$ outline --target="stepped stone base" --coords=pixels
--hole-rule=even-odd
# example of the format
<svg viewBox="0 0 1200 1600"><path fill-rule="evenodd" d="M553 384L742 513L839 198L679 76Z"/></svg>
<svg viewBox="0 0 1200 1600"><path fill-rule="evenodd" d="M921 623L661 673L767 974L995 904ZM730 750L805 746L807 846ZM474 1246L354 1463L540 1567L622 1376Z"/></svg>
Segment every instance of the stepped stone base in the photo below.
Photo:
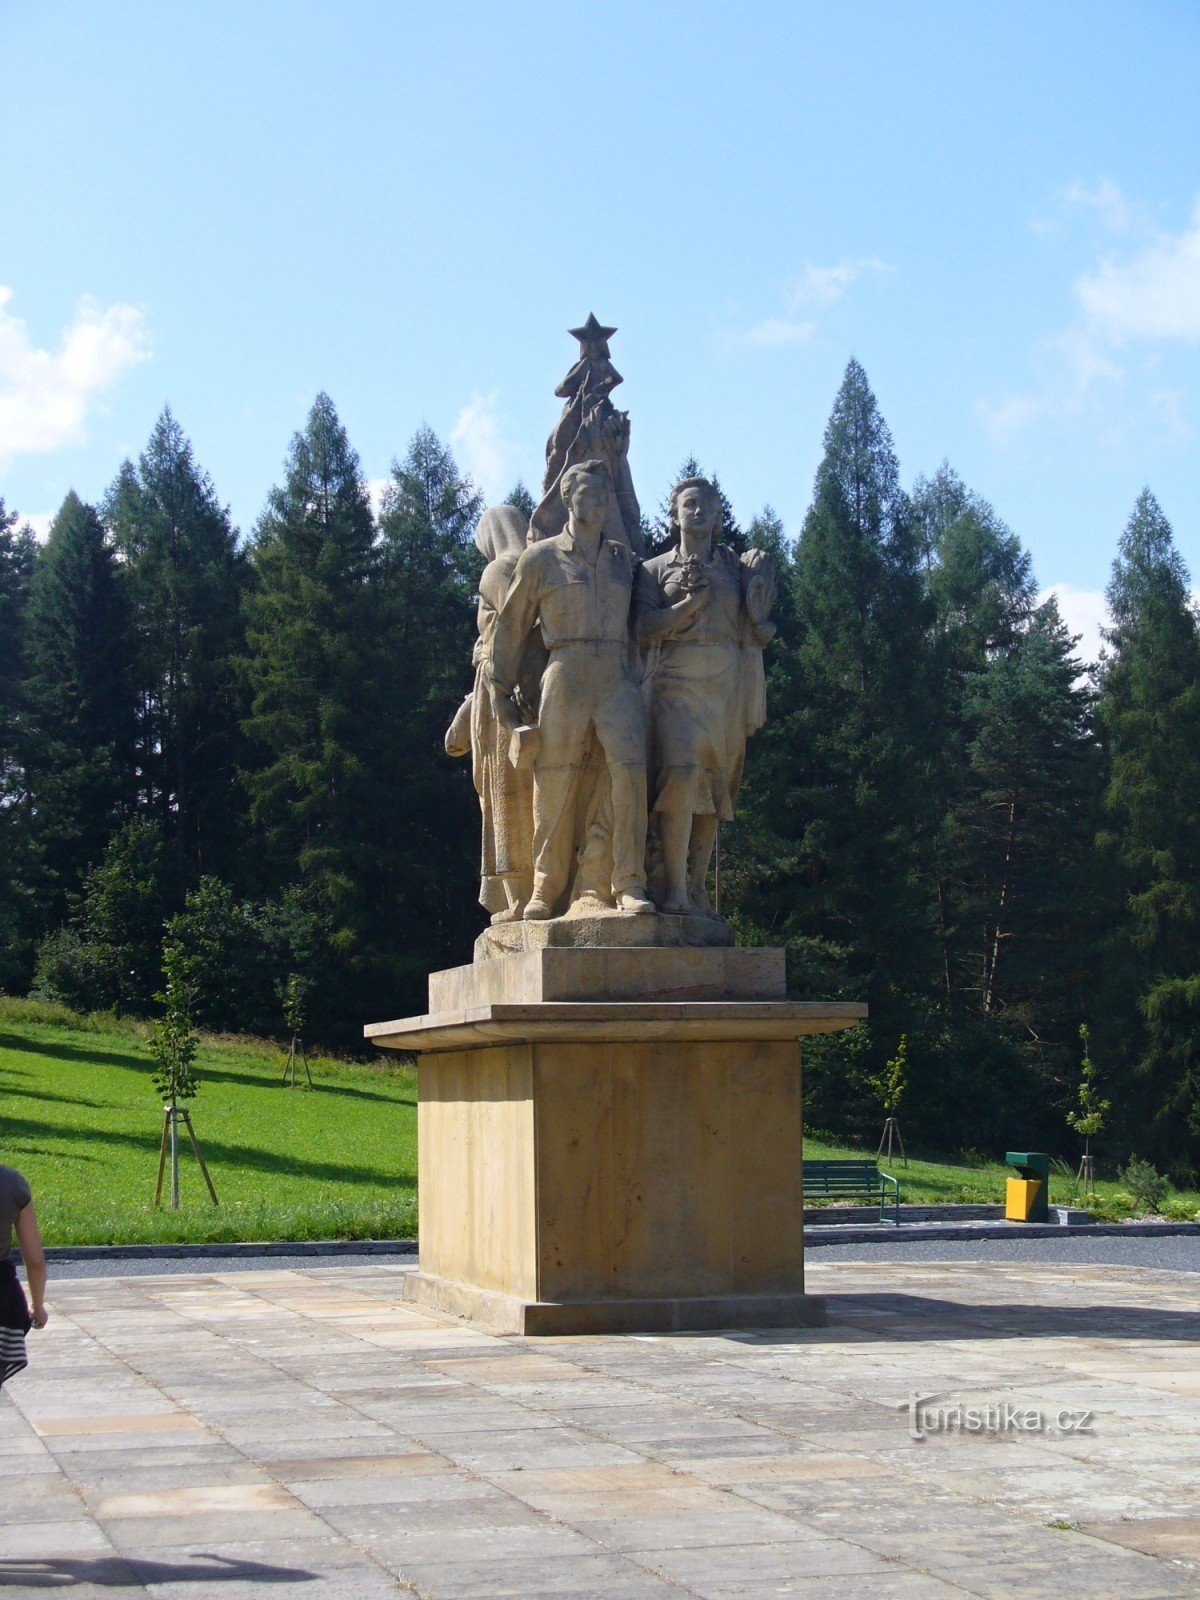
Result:
<svg viewBox="0 0 1200 1600"><path fill-rule="evenodd" d="M490 958L548 948L630 947L675 948L731 947L734 943L733 929L721 918L668 915L658 912L631 914L612 909L596 908L585 913L571 914L543 921L525 921L491 924L475 940L474 958L477 963Z"/></svg>
<svg viewBox="0 0 1200 1600"><path fill-rule="evenodd" d="M784 1000L786 993L785 956L783 949L718 947L695 949L664 947L567 948L547 946L429 974L429 1010L431 1014L463 1010L483 1005L586 1001Z"/></svg>
<svg viewBox="0 0 1200 1600"><path fill-rule="evenodd" d="M851 1026L867 1014L860 1004L785 1000L783 951L678 945L680 925L723 931L698 919L617 916L500 926L490 932L533 943L430 977L430 1014L368 1026L366 1036L381 1048L418 1053L419 1272L406 1278L405 1298L499 1332L553 1335L820 1324L825 1307L804 1292L800 1038ZM553 942L570 922L596 936L592 943Z"/></svg>
<svg viewBox="0 0 1200 1600"><path fill-rule="evenodd" d="M825 1326L828 1318L824 1298L805 1294L767 1294L655 1299L616 1299L569 1302L527 1302L516 1296L418 1272L405 1277L403 1299L420 1307L463 1318L488 1331L504 1335L539 1336L632 1333L662 1333L743 1328L808 1327Z"/></svg>

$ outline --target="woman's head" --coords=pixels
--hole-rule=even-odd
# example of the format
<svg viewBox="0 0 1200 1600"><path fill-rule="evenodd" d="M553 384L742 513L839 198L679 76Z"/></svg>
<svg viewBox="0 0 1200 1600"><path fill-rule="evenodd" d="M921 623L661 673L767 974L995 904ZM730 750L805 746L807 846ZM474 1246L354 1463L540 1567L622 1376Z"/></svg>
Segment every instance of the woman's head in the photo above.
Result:
<svg viewBox="0 0 1200 1600"><path fill-rule="evenodd" d="M672 543L678 545L681 541L681 530L684 526L692 533L707 532L711 543L715 543L720 534L722 518L720 496L714 485L704 477L690 477L675 485L670 494L668 508L668 535Z"/></svg>

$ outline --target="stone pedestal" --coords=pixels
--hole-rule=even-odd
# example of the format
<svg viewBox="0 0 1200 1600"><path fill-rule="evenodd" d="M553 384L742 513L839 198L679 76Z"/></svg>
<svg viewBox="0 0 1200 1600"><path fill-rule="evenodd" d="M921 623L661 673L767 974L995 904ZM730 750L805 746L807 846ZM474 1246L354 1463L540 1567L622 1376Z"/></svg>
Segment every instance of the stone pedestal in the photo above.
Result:
<svg viewBox="0 0 1200 1600"><path fill-rule="evenodd" d="M621 949L643 951L654 948L690 948L733 947L735 934L729 924L720 917L682 916L653 911L632 915L610 908L588 908L582 902L562 916L546 920L492 923L475 940L474 960L478 964L516 954L549 948L566 949Z"/></svg>
<svg viewBox="0 0 1200 1600"><path fill-rule="evenodd" d="M800 1003L757 995L783 992L782 953L725 949L544 949L431 975L431 1014L366 1028L373 1044L419 1053L419 1271L406 1280L405 1297L504 1333L561 1334L812 1324L823 1320L823 1304L804 1293L800 1037L850 1026L866 1014L862 1005ZM684 999L638 999L657 978L663 989L692 995Z"/></svg>

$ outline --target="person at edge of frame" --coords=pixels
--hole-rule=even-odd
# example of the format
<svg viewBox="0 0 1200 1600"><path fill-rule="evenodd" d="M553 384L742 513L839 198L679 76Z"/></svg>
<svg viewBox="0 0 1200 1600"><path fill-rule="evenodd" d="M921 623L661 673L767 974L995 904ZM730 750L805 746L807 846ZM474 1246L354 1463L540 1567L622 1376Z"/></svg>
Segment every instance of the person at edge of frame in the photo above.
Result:
<svg viewBox="0 0 1200 1600"><path fill-rule="evenodd" d="M49 1319L44 1300L46 1281L46 1264L30 1186L22 1174L11 1167L0 1165L0 1386L28 1364L25 1339L30 1328L44 1329ZM12 1236L15 1230L29 1287L31 1304L27 1303L11 1256Z"/></svg>

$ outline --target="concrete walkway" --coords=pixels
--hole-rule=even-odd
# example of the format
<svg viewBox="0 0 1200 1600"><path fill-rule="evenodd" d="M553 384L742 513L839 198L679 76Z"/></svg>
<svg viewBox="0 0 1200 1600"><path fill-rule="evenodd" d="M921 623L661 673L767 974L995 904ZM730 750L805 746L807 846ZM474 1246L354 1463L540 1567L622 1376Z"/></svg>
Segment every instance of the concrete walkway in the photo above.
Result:
<svg viewBox="0 0 1200 1600"><path fill-rule="evenodd" d="M399 1265L72 1280L55 1286L52 1328L30 1340L34 1364L0 1394L0 1592L151 1595L216 1600L295 1593L299 1600L574 1596L629 1600L797 1595L809 1600L947 1600L952 1596L1070 1600L1147 1600L1200 1596L1200 1317L1194 1276L1088 1265L825 1263L815 1256L809 1287L831 1297L831 1327L794 1333L527 1341L498 1339L401 1310Z"/></svg>

